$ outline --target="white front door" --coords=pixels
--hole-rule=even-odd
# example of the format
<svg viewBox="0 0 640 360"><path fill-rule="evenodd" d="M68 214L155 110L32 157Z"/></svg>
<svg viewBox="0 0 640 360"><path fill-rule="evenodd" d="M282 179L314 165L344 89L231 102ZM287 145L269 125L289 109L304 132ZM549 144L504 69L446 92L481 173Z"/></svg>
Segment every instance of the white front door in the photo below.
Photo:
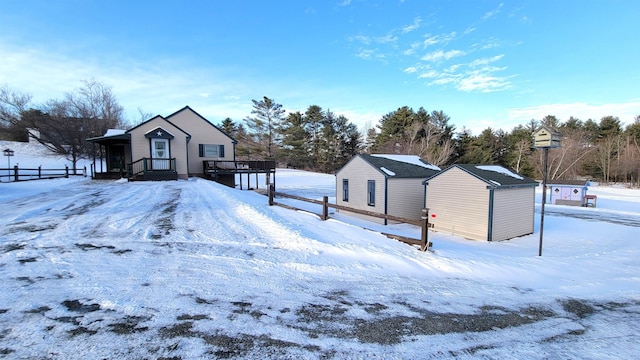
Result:
<svg viewBox="0 0 640 360"><path fill-rule="evenodd" d="M152 170L159 170L170 169L169 163L170 161L169 147L169 143L168 139L152 139Z"/></svg>

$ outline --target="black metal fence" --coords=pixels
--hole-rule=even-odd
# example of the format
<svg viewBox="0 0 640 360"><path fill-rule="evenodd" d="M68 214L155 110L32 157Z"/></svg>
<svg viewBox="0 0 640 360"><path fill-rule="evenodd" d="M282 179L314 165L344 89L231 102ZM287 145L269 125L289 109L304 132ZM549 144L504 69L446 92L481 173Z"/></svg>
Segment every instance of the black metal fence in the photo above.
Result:
<svg viewBox="0 0 640 360"><path fill-rule="evenodd" d="M12 168L0 168L0 182L12 182L59 178L67 178L70 176L87 176L87 170L86 166L75 169L71 169L67 166L64 168L51 169L39 167L37 168L20 168L17 164Z"/></svg>

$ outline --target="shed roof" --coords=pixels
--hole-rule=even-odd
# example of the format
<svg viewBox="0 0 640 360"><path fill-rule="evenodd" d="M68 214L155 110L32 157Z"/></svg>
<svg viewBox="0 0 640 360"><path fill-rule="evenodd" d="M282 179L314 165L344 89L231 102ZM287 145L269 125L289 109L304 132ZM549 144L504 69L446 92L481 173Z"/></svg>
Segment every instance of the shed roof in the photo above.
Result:
<svg viewBox="0 0 640 360"><path fill-rule="evenodd" d="M585 187L590 185L590 182L587 180L567 180L553 179L555 180L551 180L547 181L547 186L552 186L550 185L557 186L585 186Z"/></svg>
<svg viewBox="0 0 640 360"><path fill-rule="evenodd" d="M467 173L468 173L477 178L496 188L505 187L514 187L529 186L533 187L538 186L539 183L535 180L518 174L504 167L497 165L458 164L455 164L440 172L443 173L453 168L458 168ZM426 180L428 181L439 174L437 174Z"/></svg>
<svg viewBox="0 0 640 360"><path fill-rule="evenodd" d="M416 156L411 156L411 158L406 158L407 161L403 161L401 157L397 156L386 156L383 154L359 154L360 157L372 166L382 172L386 177L393 178L427 178L436 174L440 171L439 168L427 162L420 159Z"/></svg>

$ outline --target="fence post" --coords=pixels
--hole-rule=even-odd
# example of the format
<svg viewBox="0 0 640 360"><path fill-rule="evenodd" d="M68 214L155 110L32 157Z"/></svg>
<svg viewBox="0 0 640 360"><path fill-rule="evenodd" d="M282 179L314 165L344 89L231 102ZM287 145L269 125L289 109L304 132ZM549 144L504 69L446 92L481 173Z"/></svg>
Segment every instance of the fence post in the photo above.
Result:
<svg viewBox="0 0 640 360"><path fill-rule="evenodd" d="M429 249L430 245L430 244L428 240L428 210L427 208L423 208L421 214L421 226L422 230L421 239L421 251L425 251Z"/></svg>
<svg viewBox="0 0 640 360"><path fill-rule="evenodd" d="M38 168L38 178L40 179L42 177L41 174L41 166L42 168L41 164Z"/></svg>
<svg viewBox="0 0 640 360"><path fill-rule="evenodd" d="M83 173L84 177L87 177L87 169L86 164L83 168Z"/></svg>
<svg viewBox="0 0 640 360"><path fill-rule="evenodd" d="M329 218L328 213L328 196L323 196L323 203L322 216L322 220L325 221Z"/></svg>
<svg viewBox="0 0 640 360"><path fill-rule="evenodd" d="M69 169L68 165L65 165L65 178L68 178L69 176Z"/></svg>
<svg viewBox="0 0 640 360"><path fill-rule="evenodd" d="M268 196L269 202L269 206L273 206L273 199L275 190L275 186L272 184L269 185Z"/></svg>
<svg viewBox="0 0 640 360"><path fill-rule="evenodd" d="M18 165L14 165L14 180L15 182L19 181L19 174Z"/></svg>

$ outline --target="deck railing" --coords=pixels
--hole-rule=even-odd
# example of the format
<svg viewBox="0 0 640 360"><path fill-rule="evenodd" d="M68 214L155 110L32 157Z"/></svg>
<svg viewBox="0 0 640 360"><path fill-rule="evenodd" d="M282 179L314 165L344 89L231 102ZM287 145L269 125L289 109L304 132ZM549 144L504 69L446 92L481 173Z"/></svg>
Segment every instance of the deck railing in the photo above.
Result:
<svg viewBox="0 0 640 360"><path fill-rule="evenodd" d="M165 171L169 170L176 171L176 158L143 158L129 164L128 174L130 178L142 174L146 173L148 171Z"/></svg>
<svg viewBox="0 0 640 360"><path fill-rule="evenodd" d="M229 161L207 160L203 160L203 169L205 173L226 173L249 172L273 172L276 167L276 161L252 161L248 160L242 161Z"/></svg>

